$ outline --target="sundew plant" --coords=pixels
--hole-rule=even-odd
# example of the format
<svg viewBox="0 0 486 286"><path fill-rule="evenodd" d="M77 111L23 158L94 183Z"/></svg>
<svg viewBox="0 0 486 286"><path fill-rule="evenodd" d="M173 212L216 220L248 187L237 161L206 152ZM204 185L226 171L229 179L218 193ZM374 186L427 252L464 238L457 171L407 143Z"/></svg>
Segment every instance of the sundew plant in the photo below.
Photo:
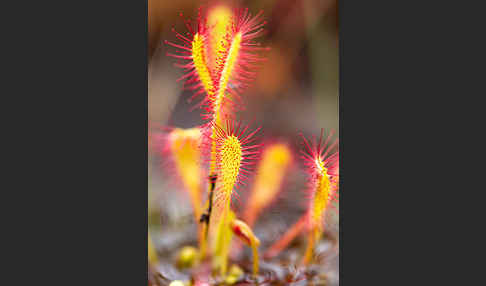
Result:
<svg viewBox="0 0 486 286"><path fill-rule="evenodd" d="M254 13L247 8L234 7L222 2L212 2L198 9L195 22L180 15L185 27L183 31L172 28L176 41L164 40L166 55L172 59L175 68L182 69L183 75L177 80L191 95L192 110L200 110L204 124L187 128L168 126L152 132L149 141L154 150L168 163L162 167L175 182L175 187L186 194L187 204L191 206L197 234L197 245L188 245L174 250L173 264L190 276L157 283L175 285L204 285L254 283L259 284L271 279L266 270L259 269L263 262L269 263L283 254L295 239L305 239L305 247L298 251L299 259L297 266L305 268L317 263L316 246L324 237L327 213L333 210L337 201L339 186L339 146L334 131L321 130L319 136L307 139L302 133L288 139L267 137L258 121L251 123L241 121L239 114L245 113L245 97L249 87L254 83L272 50L262 44L266 32L265 27L264 10ZM288 177L298 173L305 174L306 184L299 186L302 200L296 204L305 205L305 210L299 219L275 236L262 238L255 227L261 218L285 192L290 183ZM149 267L153 273L157 273L161 258L157 253L157 242L149 232ZM234 207L242 192L248 192L246 203L239 202L240 210ZM302 143L294 148L291 143L298 140ZM276 206L276 212L286 212ZM242 250L252 255L242 256Z"/></svg>

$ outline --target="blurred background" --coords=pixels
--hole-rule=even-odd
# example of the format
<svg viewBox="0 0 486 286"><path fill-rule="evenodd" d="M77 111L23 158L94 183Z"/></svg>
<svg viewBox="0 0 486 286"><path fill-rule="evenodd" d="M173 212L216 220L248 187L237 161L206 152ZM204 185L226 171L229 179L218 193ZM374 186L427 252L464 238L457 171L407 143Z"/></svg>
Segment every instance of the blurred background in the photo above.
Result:
<svg viewBox="0 0 486 286"><path fill-rule="evenodd" d="M339 57L338 50L338 5L336 0L254 0L252 1L225 1L243 7L248 7L254 16L262 8L267 22L265 35L258 40L262 45L272 47L254 85L240 95L247 109L238 113L238 117L245 122L255 120L253 126L261 125L266 138L279 138L288 142L298 151L298 132L302 131L306 135L319 134L320 128L335 129L338 136ZM187 128L205 123L200 116L200 109L189 112L194 103L186 102L193 93L182 90L182 82L175 82L182 74L182 70L173 66L175 60L165 55L171 48L165 45L164 40L179 42L171 31L172 26L179 32L186 32L180 12L195 22L197 15L197 7L209 1L183 0L174 1L160 0L148 0L148 67L148 116L151 123ZM170 175L164 168L163 159L149 152L149 227L153 229L153 235L159 252L163 252L166 245L168 254L173 242L179 240L181 244L196 242L195 229L183 230L172 236L161 237L157 235L158 229L167 223L173 227L192 220L190 205L180 192L174 191L174 184L167 179ZM261 233L256 229L257 235L278 237L299 214L303 212L305 205L294 202L302 200L302 192L305 185L305 176L297 169L290 177L287 185L275 207L265 212L262 221L267 215L291 208L295 218L281 218L281 223L271 223L275 228L267 234ZM338 214L331 217L332 225L328 230L337 233ZM243 202L245 197L243 188L240 192Z"/></svg>

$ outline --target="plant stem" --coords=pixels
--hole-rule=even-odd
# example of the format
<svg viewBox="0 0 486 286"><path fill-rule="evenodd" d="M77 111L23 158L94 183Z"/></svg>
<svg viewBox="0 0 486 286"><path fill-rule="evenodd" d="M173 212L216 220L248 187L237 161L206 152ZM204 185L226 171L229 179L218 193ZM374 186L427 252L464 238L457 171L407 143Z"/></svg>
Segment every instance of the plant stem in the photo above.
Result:
<svg viewBox="0 0 486 286"><path fill-rule="evenodd" d="M313 260L314 248L322 233L322 231L320 231L318 227L314 227L309 233L309 239L307 245L303 262L304 265L308 265Z"/></svg>
<svg viewBox="0 0 486 286"><path fill-rule="evenodd" d="M258 274L259 270L259 258L257 245L253 240L251 244L251 245L253 256L253 274L254 278L256 278Z"/></svg>
<svg viewBox="0 0 486 286"><path fill-rule="evenodd" d="M204 259L206 255L207 249L208 234L212 209L212 203L215 185L216 179L216 175L210 175L209 178L210 185L209 186L208 201L207 199L206 205L208 205L206 213L202 214L199 222L203 224L200 229L200 238L201 236L200 245L200 260Z"/></svg>
<svg viewBox="0 0 486 286"><path fill-rule="evenodd" d="M199 222L203 223L203 227L200 229L203 234L200 246L201 248L201 260L205 258L207 250L208 233L209 233L211 219L212 213L213 197L216 186L217 177L216 170L216 144L215 139L216 135L216 131L214 126L212 126L212 137L210 157L210 165L208 181L209 184L208 189L209 190L207 203L208 205L207 212L202 215ZM214 119L216 124L220 124L220 109L218 108L215 113L215 117Z"/></svg>
<svg viewBox="0 0 486 286"><path fill-rule="evenodd" d="M218 240L216 256L217 256L219 260L220 274L222 276L226 275L228 262L228 258L229 248L231 241L232 235L232 231L230 227L230 222L234 219L234 215L231 213L230 206L230 201L228 201L223 211L220 224L218 229L217 236L217 240Z"/></svg>

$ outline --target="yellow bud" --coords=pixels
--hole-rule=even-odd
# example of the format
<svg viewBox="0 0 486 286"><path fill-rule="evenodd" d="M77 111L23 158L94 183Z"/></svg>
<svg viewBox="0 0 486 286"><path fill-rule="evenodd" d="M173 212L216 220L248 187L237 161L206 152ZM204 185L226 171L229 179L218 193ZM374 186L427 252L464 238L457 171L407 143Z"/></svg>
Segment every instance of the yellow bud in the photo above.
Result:
<svg viewBox="0 0 486 286"><path fill-rule="evenodd" d="M244 273L242 269L238 266L235 264L234 264L230 267L228 275L225 280L225 283L231 285L236 283L241 277Z"/></svg>
<svg viewBox="0 0 486 286"><path fill-rule="evenodd" d="M172 281L169 285L170 286L185 286L185 285L182 281L178 280L176 280Z"/></svg>
<svg viewBox="0 0 486 286"><path fill-rule="evenodd" d="M197 249L191 246L184 246L180 251L178 255L177 264L178 268L189 268L193 266L197 260L197 257L198 253Z"/></svg>

